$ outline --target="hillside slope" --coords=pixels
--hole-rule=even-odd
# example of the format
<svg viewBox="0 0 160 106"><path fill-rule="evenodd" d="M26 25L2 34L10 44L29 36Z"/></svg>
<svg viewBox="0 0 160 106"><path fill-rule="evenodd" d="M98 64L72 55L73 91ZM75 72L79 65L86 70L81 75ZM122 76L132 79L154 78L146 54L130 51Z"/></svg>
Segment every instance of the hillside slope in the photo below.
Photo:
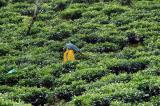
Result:
<svg viewBox="0 0 160 106"><path fill-rule="evenodd" d="M44 104L60 106L66 105L69 106L125 106L160 106L160 21L160 0L136 0L130 4L128 0L99 0L76 0L43 0L40 5L40 12L31 30L31 34L26 34L34 11L34 0L0 0L0 105L9 106L16 105L21 106L25 104L27 106L31 104L35 106L39 106ZM63 46L70 41L71 41L81 49L85 56L83 56L76 54L77 61L72 63L63 64ZM6 74L11 70L16 70L16 72L11 74Z"/></svg>

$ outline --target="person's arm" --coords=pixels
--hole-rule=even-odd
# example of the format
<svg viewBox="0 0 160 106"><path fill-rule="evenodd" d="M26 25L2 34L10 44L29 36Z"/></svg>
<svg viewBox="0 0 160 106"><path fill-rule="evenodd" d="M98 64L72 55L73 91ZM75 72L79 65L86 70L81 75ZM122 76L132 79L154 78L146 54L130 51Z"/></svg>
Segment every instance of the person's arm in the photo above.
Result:
<svg viewBox="0 0 160 106"><path fill-rule="evenodd" d="M64 46L63 51L64 53L67 49L67 46Z"/></svg>
<svg viewBox="0 0 160 106"><path fill-rule="evenodd" d="M73 45L72 44L72 49L77 52L80 52L80 50L77 46Z"/></svg>

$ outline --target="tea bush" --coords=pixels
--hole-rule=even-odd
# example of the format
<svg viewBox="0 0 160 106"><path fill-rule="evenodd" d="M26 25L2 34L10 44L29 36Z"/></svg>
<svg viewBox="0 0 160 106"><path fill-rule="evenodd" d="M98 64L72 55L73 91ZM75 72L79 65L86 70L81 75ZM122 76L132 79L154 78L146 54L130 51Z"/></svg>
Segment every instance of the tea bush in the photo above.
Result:
<svg viewBox="0 0 160 106"><path fill-rule="evenodd" d="M107 52L111 52L116 51L120 49L121 48L116 45L111 43L98 43L100 44L92 45L86 45L88 46L84 48L88 48L86 49L88 50L84 49L85 51L96 52L101 52L99 53Z"/></svg>
<svg viewBox="0 0 160 106"><path fill-rule="evenodd" d="M61 65L60 65L56 68L54 69L52 73L54 75L52 76L58 77L62 74L67 73L74 72L76 68L76 64L78 63L75 62L68 62L68 63Z"/></svg>
<svg viewBox="0 0 160 106"><path fill-rule="evenodd" d="M32 92L32 94L24 95L26 96L22 97L22 101L23 100L28 103L31 103L33 105L44 105L46 103L47 99L46 100L47 96L44 92L38 92L34 91L36 92Z"/></svg>
<svg viewBox="0 0 160 106"><path fill-rule="evenodd" d="M157 0L134 0L136 1L130 0L42 0L40 4L40 9L36 19L31 29L31 34L26 35L28 28L32 18L35 4L35 0L0 0L0 72L0 105L9 106L18 105L20 106L29 104L34 106L45 105L91 106L93 105L98 106L159 106L159 94L160 90L159 67L160 57L159 28L160 2ZM80 48L83 55L75 53L76 62L63 63L63 46L70 41L72 42ZM13 69L17 71L13 73L7 73Z"/></svg>
<svg viewBox="0 0 160 106"><path fill-rule="evenodd" d="M63 87L59 87L55 89L54 96L54 102L58 101L56 100L61 100L70 101L75 94L77 96L82 94L85 90L85 88L83 84L87 83L81 80L77 81L75 81L71 84L73 85L63 85Z"/></svg>
<svg viewBox="0 0 160 106"><path fill-rule="evenodd" d="M146 60L142 60L138 59L140 60L137 59L137 61L135 60L130 63L129 62L125 63L127 62L122 63L124 62L120 63L123 65L119 65L108 68L112 71L110 72L113 72L117 74L120 72L124 72L122 71L129 73L133 73L137 71L145 69L149 63L147 62L150 62Z"/></svg>
<svg viewBox="0 0 160 106"><path fill-rule="evenodd" d="M117 84L113 85L114 87L112 88L111 86L112 86L112 85L108 85L107 85L105 89L104 85L101 89L96 89L90 90L90 94L88 91L85 95L85 92L82 96L76 97L75 97L74 101L73 101L75 105L79 104L83 104L88 105L91 103L92 104L98 105L102 104L106 105L112 103L109 101L115 100L113 99L123 101L125 103L132 102L132 103L144 101L149 101L150 99L153 95L151 95L145 94L145 92L137 90L138 89L133 89L133 86L136 87L135 85L132 85L133 82L129 82L128 84L126 82L126 86L124 86L120 84L118 85L117 88L114 88L115 87L116 87L116 85ZM119 85L123 86L123 88L117 92L115 90L114 94L113 91L110 95L109 93L110 91L109 89L118 89L118 88L118 86L121 86ZM90 99L86 101L85 100L84 102L85 98ZM103 94L99 95L97 94L101 92L101 93ZM109 94L107 94L105 96L105 92ZM127 86L131 86L127 88L126 88L124 88L127 87ZM155 83L152 83L156 85L156 81ZM94 94L97 93L96 95ZM127 85L129 84L131 85ZM110 86L109 88L108 86L109 86ZM146 93L148 93L147 91Z"/></svg>
<svg viewBox="0 0 160 106"><path fill-rule="evenodd" d="M31 106L31 104L26 104L22 102L15 102L11 100L0 99L0 105L5 106L15 106L13 105L19 106L23 106L21 105L26 106Z"/></svg>
<svg viewBox="0 0 160 106"><path fill-rule="evenodd" d="M0 56L4 56L8 54L11 50L11 48L7 43L5 44L6 43L1 43L0 46L1 46L0 51Z"/></svg>
<svg viewBox="0 0 160 106"><path fill-rule="evenodd" d="M11 88L7 86L1 86L0 89L0 93L5 94L3 93L12 92L15 91Z"/></svg>
<svg viewBox="0 0 160 106"><path fill-rule="evenodd" d="M63 23L61 24L55 28L56 29L52 32L54 33L50 33L53 35L49 35L48 38L50 40L61 41L70 37L72 37L70 36L74 33L73 32L74 27L71 25L66 24L68 23Z"/></svg>
<svg viewBox="0 0 160 106"><path fill-rule="evenodd" d="M65 19L69 19L73 20L78 19L82 17L82 14L80 9L69 9L71 10L66 10L66 11L62 13L62 18Z"/></svg>
<svg viewBox="0 0 160 106"><path fill-rule="evenodd" d="M23 2L34 3L34 1L30 0L12 0L10 1L14 3L19 2Z"/></svg>

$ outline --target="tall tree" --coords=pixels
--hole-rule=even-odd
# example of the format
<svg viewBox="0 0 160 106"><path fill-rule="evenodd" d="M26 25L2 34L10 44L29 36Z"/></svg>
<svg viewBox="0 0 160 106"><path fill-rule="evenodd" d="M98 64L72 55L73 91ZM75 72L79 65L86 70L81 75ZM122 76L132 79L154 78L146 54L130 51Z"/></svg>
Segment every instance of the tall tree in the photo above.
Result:
<svg viewBox="0 0 160 106"><path fill-rule="evenodd" d="M33 25L37 18L37 16L40 10L40 4L41 0L36 0L35 3L35 7L33 17L32 17L30 25L28 26L27 35L31 34L31 29Z"/></svg>

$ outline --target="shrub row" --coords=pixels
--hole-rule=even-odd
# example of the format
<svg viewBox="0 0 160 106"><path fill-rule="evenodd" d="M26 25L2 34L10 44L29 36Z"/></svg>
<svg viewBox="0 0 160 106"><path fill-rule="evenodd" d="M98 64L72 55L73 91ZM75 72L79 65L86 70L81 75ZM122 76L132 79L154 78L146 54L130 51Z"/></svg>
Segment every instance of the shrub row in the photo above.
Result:
<svg viewBox="0 0 160 106"><path fill-rule="evenodd" d="M8 97L6 97L15 101L17 101L21 100L25 102L25 103L29 103L33 105L33 106L37 106L46 104L48 96L49 92L50 93L48 89L43 88L39 88L33 87L32 88L26 87L22 87L20 88L16 87L12 87L12 88L14 91L15 92L11 92L7 95L11 95Z"/></svg>
<svg viewBox="0 0 160 106"><path fill-rule="evenodd" d="M126 44L128 42L124 39L127 39L121 36L120 35L115 37L115 35L111 35L110 33L106 33L105 35L104 31L102 34L101 32L96 35L95 34L93 35L83 35L82 34L81 39L88 43L93 43L91 44L100 43L108 42L117 43L122 46Z"/></svg>
<svg viewBox="0 0 160 106"><path fill-rule="evenodd" d="M139 71L139 70L143 70L148 67L146 66L149 64L149 60L145 59L147 60L143 59L134 59L136 60L132 60L129 62L130 61L123 62L119 64L115 65L117 66L112 66L108 68L112 71L111 72L118 74L121 72L133 73Z"/></svg>
<svg viewBox="0 0 160 106"><path fill-rule="evenodd" d="M23 106L21 105L26 106L31 106L31 104L27 104L22 102L15 102L11 100L7 100L4 98L0 98L0 105L3 106Z"/></svg>
<svg viewBox="0 0 160 106"><path fill-rule="evenodd" d="M153 97L151 96L159 95L159 89L157 89L159 85L158 83L159 81L158 77L153 78L149 77L152 79L149 79L150 85L151 83L153 84L149 86L151 87L149 88L147 87L143 84L141 84L145 82L144 78L143 80L138 80L141 81L137 83L139 83L139 85L133 84L136 82L134 82L135 80L125 84L124 83L114 84L109 84L105 86L103 86L99 89L94 89L90 90L86 93L85 93L81 96L76 97L69 103L72 103L77 106L82 105L87 105L85 106L94 105L99 106L108 105L106 106L110 105L111 102L116 101L116 100L121 101L125 103L130 103L134 104L135 103L139 103L144 101L148 102ZM156 78L158 80L154 81L156 80L152 80ZM150 90L150 91L147 90L151 89ZM154 105L156 103L155 101Z"/></svg>
<svg viewBox="0 0 160 106"><path fill-rule="evenodd" d="M54 67L56 68L52 71L52 75L56 77L58 77L63 74L68 73L74 72L76 68L76 64L78 63L74 62L68 62L67 64L63 64L57 67L58 68Z"/></svg>
<svg viewBox="0 0 160 106"><path fill-rule="evenodd" d="M99 80L95 82L89 83L89 84L85 82L87 81L81 80L77 81L73 81L71 84L67 85L63 84L65 85L59 85L59 87L55 88L54 92L56 92L52 95L54 96L54 100L60 101L61 100L65 100L67 102L71 100L73 100L71 99L75 96L79 96L86 92L87 91L100 88L101 87L111 83L115 83L128 82L131 80L130 76L126 74L123 74L119 76L116 76L115 74L112 74L108 75L104 77L103 77ZM52 101L51 104L54 104Z"/></svg>
<svg viewBox="0 0 160 106"><path fill-rule="evenodd" d="M98 79L99 79L106 74L107 74L107 71L103 70L105 69L91 68L87 68L89 69L84 69L78 70L78 69L74 72L62 75L58 80L57 78L57 85L67 84L67 85L72 83L72 81L79 80L85 80L87 82L93 82L97 80Z"/></svg>
<svg viewBox="0 0 160 106"><path fill-rule="evenodd" d="M54 89L54 94L52 94L52 97L54 97L50 100L54 100L50 103L53 104L54 104L53 101L56 103L57 102L61 100L65 100L67 102L71 100L73 96L77 96L80 95L85 91L84 84L86 84L86 82L81 80L77 81L73 81L71 85L63 85L60 87Z"/></svg>
<svg viewBox="0 0 160 106"><path fill-rule="evenodd" d="M83 48L84 51L95 52L103 53L106 52L104 53L110 52L117 51L121 48L119 46L113 43L100 43L98 44L89 44Z"/></svg>

